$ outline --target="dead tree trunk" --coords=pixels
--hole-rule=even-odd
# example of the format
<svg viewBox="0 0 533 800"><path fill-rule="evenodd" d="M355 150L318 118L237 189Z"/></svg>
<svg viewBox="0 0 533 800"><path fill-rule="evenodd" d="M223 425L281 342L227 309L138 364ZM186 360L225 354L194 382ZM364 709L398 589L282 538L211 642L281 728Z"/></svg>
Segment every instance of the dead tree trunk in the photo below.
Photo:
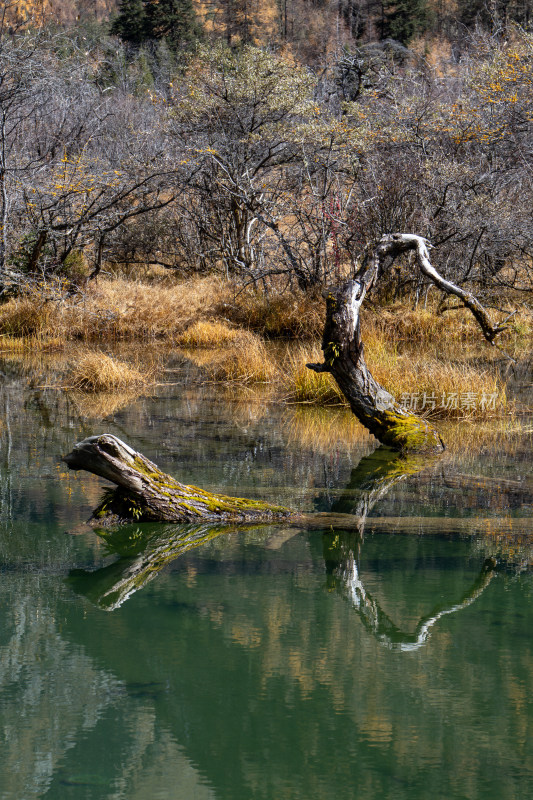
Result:
<svg viewBox="0 0 533 800"><path fill-rule="evenodd" d="M432 424L402 407L372 376L365 362L363 343L361 339L359 313L366 294L377 282L384 269L384 261L409 251L414 251L419 269L445 292L456 295L471 311L482 328L483 334L489 343L505 328L504 324L493 324L486 311L473 295L440 276L430 263L428 250L430 246L423 237L412 234L392 234L383 236L369 262L363 265L354 279L328 294L326 317L322 346L325 363L306 365L313 371L331 373L347 399L353 412L362 424L382 443L400 451L440 452L445 448L442 439Z"/></svg>
<svg viewBox="0 0 533 800"><path fill-rule="evenodd" d="M194 486L185 486L161 471L157 466L113 435L105 434L90 437L75 445L71 453L63 457L63 461L73 470L83 469L113 482L119 487L107 492L92 516L102 522L112 523L124 521L161 521L183 523L210 521L218 522L229 521L248 522L287 518L292 514L288 509L259 501L212 494Z"/></svg>

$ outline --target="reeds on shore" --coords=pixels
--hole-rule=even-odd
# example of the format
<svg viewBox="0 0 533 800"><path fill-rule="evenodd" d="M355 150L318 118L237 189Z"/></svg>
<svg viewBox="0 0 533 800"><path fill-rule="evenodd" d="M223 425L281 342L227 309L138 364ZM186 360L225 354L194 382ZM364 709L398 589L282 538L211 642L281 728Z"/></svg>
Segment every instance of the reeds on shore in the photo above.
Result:
<svg viewBox="0 0 533 800"><path fill-rule="evenodd" d="M198 278L182 283L172 284L135 281L118 278L113 280L101 279L96 283L91 283L81 292L71 297L44 299L39 291L31 291L0 306L0 334L26 339L36 345L49 337L69 341L101 342L174 340L190 325L213 314L212 309L226 296L227 288L220 280L211 278Z"/></svg>
<svg viewBox="0 0 533 800"><path fill-rule="evenodd" d="M96 348L114 347L121 342L163 343L184 348L187 357L197 364L205 380L241 385L268 384L275 395L286 402L328 406L345 405L345 399L330 375L309 370L306 363L323 361L317 340L324 321L324 300L295 291L261 293L249 288L244 290L210 275L177 282L101 278L72 298L46 299L35 290L0 305L0 352L13 354L58 349L76 341L91 348L70 368L67 378L69 385L85 392L112 391L144 386L151 381L144 367L117 359ZM473 318L465 309L439 315L435 309L408 309L404 305L364 310L362 328L367 363L372 374L401 403L419 413L440 418L481 417L506 414L512 410L497 363L502 357L500 349L487 347ZM533 341L533 319L527 310L513 318L500 343L512 355L521 354ZM282 336L298 340L283 348L268 341Z"/></svg>
<svg viewBox="0 0 533 800"><path fill-rule="evenodd" d="M279 368L276 360L269 351L263 339L252 332L246 331L241 331L238 336L232 339L223 349L217 348L201 355L197 353L191 357L199 365L203 367L209 380L225 383L278 383Z"/></svg>

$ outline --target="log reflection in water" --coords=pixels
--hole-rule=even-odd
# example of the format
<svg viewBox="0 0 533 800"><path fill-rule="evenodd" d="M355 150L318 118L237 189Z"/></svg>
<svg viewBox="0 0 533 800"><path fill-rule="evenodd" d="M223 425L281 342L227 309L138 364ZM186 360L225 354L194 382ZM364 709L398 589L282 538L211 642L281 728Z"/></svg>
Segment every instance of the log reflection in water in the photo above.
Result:
<svg viewBox="0 0 533 800"><path fill-rule="evenodd" d="M77 569L70 573L70 582L75 590L84 595L101 608L110 611L119 607L135 592L155 577L164 566L189 550L205 543L218 536L232 532L245 530L258 525L224 525L208 522L198 525L184 525L124 526L116 528L95 530L106 542L108 551L121 557L114 563L92 572ZM414 457L404 458L390 452L384 448L380 448L373 455L363 459L354 471L344 496L332 509L333 514L342 513L348 507L357 530L362 532L368 512L390 487L427 464L427 460ZM294 535L306 526L313 527L313 515L301 515L295 522ZM326 523L322 514L318 526L322 529Z"/></svg>
<svg viewBox="0 0 533 800"><path fill-rule="evenodd" d="M438 620L471 604L488 585L496 573L497 559L487 558L484 562L479 577L460 599L437 607L419 620L413 633L406 632L393 622L366 588L361 577L359 564L367 515L378 501L396 484L428 467L427 459L398 456L380 447L376 452L362 459L353 471L347 487L328 513L301 515L292 522L286 522L279 532L282 543L303 530L329 530L323 533L323 553L328 579L328 588L337 590L351 602L368 631L387 647L404 651L416 650L428 640L432 628ZM73 588L104 610L111 611L118 608L134 593L155 577L165 565L192 549L222 535L262 527L257 525L220 525L205 523L200 525L129 525L113 529L103 529L96 532L105 540L108 552L119 556L117 561L93 572L78 570L71 572L70 581ZM266 542L267 549L280 546L274 534Z"/></svg>
<svg viewBox="0 0 533 800"><path fill-rule="evenodd" d="M135 526L129 525L114 529L97 529L96 532L105 540L108 552L121 556L118 560L107 566L94 571L72 570L69 576L69 581L76 592L84 595L100 608L110 611L117 609L134 593L144 586L158 574L164 566L189 550L199 546L220 535L234 532L237 528L233 526L204 523L200 525L171 525Z"/></svg>

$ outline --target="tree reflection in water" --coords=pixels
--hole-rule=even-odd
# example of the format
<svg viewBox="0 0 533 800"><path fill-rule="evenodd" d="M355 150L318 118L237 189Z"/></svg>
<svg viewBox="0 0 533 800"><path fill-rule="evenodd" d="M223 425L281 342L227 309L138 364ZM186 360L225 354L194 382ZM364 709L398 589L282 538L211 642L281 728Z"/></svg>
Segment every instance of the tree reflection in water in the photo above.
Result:
<svg viewBox="0 0 533 800"><path fill-rule="evenodd" d="M405 458L379 447L373 454L362 459L352 473L349 483L338 500L331 507L329 514L303 515L295 521L293 535L303 528L324 528L328 521L332 523L328 531L323 534L323 552L327 575L328 590L337 590L350 601L368 631L387 647L404 651L416 650L425 644L432 628L442 617L467 607L484 591L496 573L497 561L491 557L484 561L478 578L459 600L439 605L419 620L413 633L404 631L385 613L377 599L365 588L360 570L360 560L366 522L370 511L397 483L432 466L428 459L414 456ZM118 560L93 572L78 570L70 572L70 582L75 590L103 609L110 611L117 609L133 594L155 577L165 565L192 549L222 535L259 526L215 525L207 523L202 525L129 525L114 529L96 531L105 540L108 552L119 556Z"/></svg>
<svg viewBox="0 0 533 800"><path fill-rule="evenodd" d="M375 505L395 485L409 476L416 474L431 466L427 458L414 456L404 457L392 453L385 448L379 448L374 453L362 459L352 473L350 481L343 495L332 507L332 513L352 513L358 517L357 531L343 534L333 532L325 534L323 538L324 558L328 575L328 588L337 590L347 597L357 611L366 629L388 648L404 651L411 651L420 648L428 640L431 629L440 618L468 606L479 596L494 577L497 563L495 558L487 558L476 581L458 602L447 605L439 605L429 614L420 619L413 634L401 630L382 609L378 601L365 589L359 567L365 527L368 515Z"/></svg>
<svg viewBox="0 0 533 800"><path fill-rule="evenodd" d="M324 534L324 552L328 570L328 589L337 590L349 600L358 613L366 629L376 637L380 643L392 649L403 651L417 650L427 642L431 629L439 619L467 607L476 600L488 585L496 573L497 560L493 558L487 558L484 562L479 576L458 602L448 605L438 605L431 612L420 619L413 634L399 628L382 609L379 602L366 590L359 571L358 558L360 554L362 539L357 532L341 538L338 534Z"/></svg>

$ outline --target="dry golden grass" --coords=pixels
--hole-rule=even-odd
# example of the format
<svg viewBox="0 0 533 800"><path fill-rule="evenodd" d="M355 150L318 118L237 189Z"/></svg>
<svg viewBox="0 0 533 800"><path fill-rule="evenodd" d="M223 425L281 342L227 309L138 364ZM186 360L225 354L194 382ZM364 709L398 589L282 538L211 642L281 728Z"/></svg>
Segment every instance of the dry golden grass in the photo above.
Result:
<svg viewBox="0 0 533 800"><path fill-rule="evenodd" d="M456 342L475 341L483 342L482 333L471 313L464 309L438 315L434 309L410 309L400 304L374 310L364 309L362 315L362 331L364 340L375 336L379 338L385 337L400 347L406 345L431 345L452 340Z"/></svg>
<svg viewBox="0 0 533 800"><path fill-rule="evenodd" d="M57 334L58 312L57 305L43 301L42 297L37 292L14 298L0 306L0 333L8 337L29 338L37 341L48 334L53 335Z"/></svg>
<svg viewBox="0 0 533 800"><path fill-rule="evenodd" d="M0 336L26 339L25 346L32 349L43 347L48 340L54 340L57 346L70 340L93 341L125 341L178 340L191 346L221 345L235 336L233 326L257 332L267 338L317 339L321 334L325 315L323 298L294 291L280 290L265 293L237 287L214 276L195 278L176 283L167 275L158 279L101 278L96 282L89 283L82 294L67 298L51 287L48 300L43 299L43 292L34 291L0 305ZM365 341L376 337L394 345L400 351L423 347L426 353L445 353L466 360L471 357L471 346L488 358L498 356L498 350L487 346L472 315L464 309L437 315L434 308L412 310L399 304L377 310L366 307L363 312L363 337ZM508 329L499 339L501 346L514 356L531 347L533 339L533 317L525 307L510 321Z"/></svg>
<svg viewBox="0 0 533 800"><path fill-rule="evenodd" d="M5 334L0 336L0 353L20 353L24 351L26 347L25 340L21 338L16 338Z"/></svg>
<svg viewBox="0 0 533 800"><path fill-rule="evenodd" d="M418 412L433 417L482 417L492 414L502 414L509 410L504 384L495 372L486 367L482 369L462 364L455 364L414 354L399 354L384 338L374 332L366 346L367 363L376 380L394 396L397 401ZM290 402L310 403L320 405L346 405L346 400L329 374L314 373L305 366L307 362L323 362L322 350L317 345L307 346L301 345L290 351L278 373L284 399Z"/></svg>
<svg viewBox="0 0 533 800"><path fill-rule="evenodd" d="M491 347L485 340L478 324L471 313L465 308L437 314L435 308L419 308L414 310L398 304L380 309L364 309L362 316L362 333L365 343L375 338L386 341L401 352L419 351L422 347L425 353L467 362L477 355L487 361L500 359L502 351L515 358L520 358L532 350L533 342L533 314L524 306L518 307L518 313L510 319L504 332L498 336L495 347ZM505 318L507 312L490 311L494 321Z"/></svg>
<svg viewBox="0 0 533 800"><path fill-rule="evenodd" d="M239 336L222 351L205 351L201 356L197 353L193 356L193 360L205 369L209 380L230 383L265 383L275 381L278 373L277 363L272 358L264 341L258 336L250 332L241 332Z"/></svg>
<svg viewBox="0 0 533 800"><path fill-rule="evenodd" d="M233 300L227 300L217 307L217 312L237 325L254 331L268 338L310 339L318 337L321 333L325 316L325 302L320 296L312 296L296 291L288 291L266 294L248 289L234 292Z"/></svg>
<svg viewBox="0 0 533 800"><path fill-rule="evenodd" d="M324 300L294 292L264 294L250 289L240 290L215 277L197 278L174 284L167 274L165 279L100 279L75 298L46 301L37 293L14 299L0 306L0 351L12 356L64 347L69 340L91 343L151 342L176 343L196 351L187 355L206 370L209 380L244 384L270 382L288 403L345 404L344 398L329 375L315 373L306 368L306 362L323 361L317 344L299 345L280 355L250 328L268 337L306 338L321 332L324 316ZM434 309L411 310L399 305L377 310L366 307L362 326L367 362L376 379L402 403L416 404L416 411L444 417L479 416L509 412L504 383L498 376L496 362L501 359L501 351L486 344L472 315L464 309L437 315ZM501 339L503 348L512 355L525 355L533 342L533 319L526 307L512 319ZM139 376L98 378L99 367L88 369L87 385L116 388L140 381ZM81 373L72 381L86 380Z"/></svg>
<svg viewBox="0 0 533 800"><path fill-rule="evenodd" d="M82 355L72 366L68 376L72 387L83 392L108 392L112 390L123 390L128 387L137 386L145 386L148 382L148 377L137 369L122 361L113 358L99 351L89 351Z"/></svg>
<svg viewBox="0 0 533 800"><path fill-rule="evenodd" d="M487 368L483 369L439 361L435 359L403 355L383 361L369 359L374 377L402 404L419 413L434 417L450 417L481 416L506 413L508 404L505 387L497 375Z"/></svg>
<svg viewBox="0 0 533 800"><path fill-rule="evenodd" d="M329 373L318 373L309 369L305 364L323 362L323 354L318 344L311 346L300 345L289 349L280 369L280 377L283 389L283 397L287 402L298 403L306 403L320 405L348 405L344 396Z"/></svg>
<svg viewBox="0 0 533 800"><path fill-rule="evenodd" d="M98 283L90 283L82 295L47 302L37 293L30 293L0 306L0 333L15 337L33 337L33 340L60 337L64 340L104 341L174 339L193 323L212 314L212 308L226 297L227 285L214 278L200 278L173 285L120 279L100 279Z"/></svg>
<svg viewBox="0 0 533 800"><path fill-rule="evenodd" d="M183 333L178 335L177 339L177 343L184 347L188 347L217 348L226 346L229 342L233 342L243 333L235 328L231 328L223 322L197 321L187 328Z"/></svg>

